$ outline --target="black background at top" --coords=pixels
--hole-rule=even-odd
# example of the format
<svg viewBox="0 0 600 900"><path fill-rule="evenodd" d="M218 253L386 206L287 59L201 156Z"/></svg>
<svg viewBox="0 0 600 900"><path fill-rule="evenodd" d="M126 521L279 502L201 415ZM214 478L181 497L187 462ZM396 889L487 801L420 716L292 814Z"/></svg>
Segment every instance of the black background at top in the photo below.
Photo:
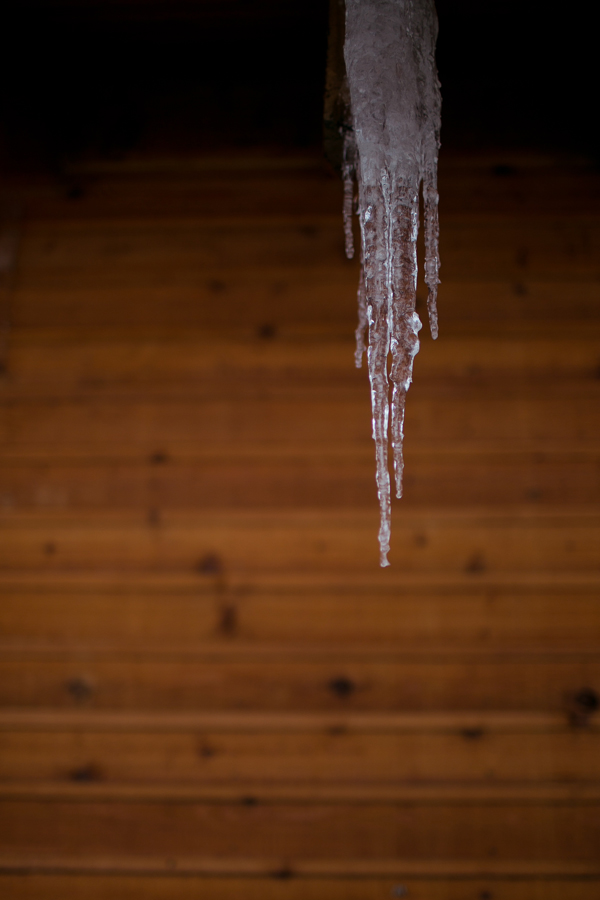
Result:
<svg viewBox="0 0 600 900"><path fill-rule="evenodd" d="M64 162L86 156L114 158L133 152L154 155L210 153L239 148L258 148L281 152L320 145L328 12L328 0L160 0L19 0L9 0L3 8L3 47L0 56L0 163L5 170L60 167ZM437 0L440 29L438 63L443 94L443 146L454 149L521 148L582 153L598 158L600 150L597 134L597 38L593 4L577 0L564 9L514 0Z"/></svg>

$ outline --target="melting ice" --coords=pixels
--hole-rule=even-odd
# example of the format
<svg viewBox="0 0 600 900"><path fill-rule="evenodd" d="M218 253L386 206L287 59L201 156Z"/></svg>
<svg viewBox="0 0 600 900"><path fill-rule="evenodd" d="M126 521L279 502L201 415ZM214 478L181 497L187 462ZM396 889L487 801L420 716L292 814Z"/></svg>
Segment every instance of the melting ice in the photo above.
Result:
<svg viewBox="0 0 600 900"><path fill-rule="evenodd" d="M419 348L420 319L416 312L417 258L416 247L419 225L419 193L422 185L425 239L425 281L428 287L428 312L432 337L438 337L436 297L439 280L437 164L439 145L441 98L434 57L438 23L433 0L346 0L346 30L344 52L351 109L351 124L345 129L343 159L344 197L344 226L347 256L353 256L352 221L354 182L358 184L357 210L361 231L361 275L358 293L359 321L357 331L356 365L361 366L368 328L367 353L376 455L376 478L381 514L379 537L381 566L387 566L390 539L391 489L388 462L388 439L391 434L396 494L402 496L404 414L406 393L411 382L414 358Z"/></svg>

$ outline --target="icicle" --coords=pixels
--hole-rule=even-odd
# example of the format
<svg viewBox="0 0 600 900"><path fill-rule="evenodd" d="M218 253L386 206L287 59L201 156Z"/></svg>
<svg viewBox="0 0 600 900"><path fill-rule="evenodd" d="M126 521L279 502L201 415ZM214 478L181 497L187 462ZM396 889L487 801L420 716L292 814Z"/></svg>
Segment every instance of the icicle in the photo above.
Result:
<svg viewBox="0 0 600 900"><path fill-rule="evenodd" d="M404 419L406 394L411 383L414 358L419 350L418 333L422 326L416 310L417 264L416 243L418 232L418 195L413 195L410 208L399 204L393 216L393 234L391 251L393 272L393 283L391 287L391 349L392 361L390 379L393 385L391 408L391 426L396 492L398 498L402 497Z"/></svg>
<svg viewBox="0 0 600 900"><path fill-rule="evenodd" d="M367 355L371 392L373 437L376 447L376 480L381 513L379 537L381 565L387 567L391 525L391 504L388 459L389 388L387 369L387 359L390 347L390 324L388 294L388 274L386 270L386 247L382 244L381 237L386 231L386 212L382 185L363 190L361 198L361 225L364 260L364 278L369 331L369 343Z"/></svg>
<svg viewBox="0 0 600 900"><path fill-rule="evenodd" d="M430 328L433 339L438 339L437 291L437 286L440 282L439 277L439 215L438 211L439 195L437 189L437 160L433 160L423 177L424 216L425 232L425 282L428 288L428 298L427 303Z"/></svg>
<svg viewBox="0 0 600 900"><path fill-rule="evenodd" d="M353 198L354 192L355 166L356 146L352 127L344 128L343 141L342 175L344 187L343 216L345 240L345 251L347 259L352 259L354 255L354 244L352 226Z"/></svg>
<svg viewBox="0 0 600 900"><path fill-rule="evenodd" d="M438 337L436 298L439 281L437 164L441 102L434 58L437 22L433 0L346 0L346 32L344 52L353 129L344 129L342 174L344 179L344 226L347 256L353 256L351 220L353 179L357 175L362 246L362 269L358 292L359 320L356 332L356 365L360 367L365 346L365 331L368 323L368 361L376 458L376 478L381 514L379 541L382 567L388 565L391 512L391 494L388 461L389 431L393 450L396 496L402 497L404 417L406 394L412 380L413 360L419 348L420 319L416 312L417 261L416 246L419 224L419 191L422 184L425 227L425 281L428 287L428 311L432 337ZM391 365L388 377L388 359L391 354Z"/></svg>
<svg viewBox="0 0 600 900"><path fill-rule="evenodd" d="M368 323L368 315L364 276L364 254L361 249L361 265L358 290L357 294L358 306L358 324L355 333L356 342L355 359L355 364L357 368L361 368L363 355L366 349L366 344L365 340Z"/></svg>

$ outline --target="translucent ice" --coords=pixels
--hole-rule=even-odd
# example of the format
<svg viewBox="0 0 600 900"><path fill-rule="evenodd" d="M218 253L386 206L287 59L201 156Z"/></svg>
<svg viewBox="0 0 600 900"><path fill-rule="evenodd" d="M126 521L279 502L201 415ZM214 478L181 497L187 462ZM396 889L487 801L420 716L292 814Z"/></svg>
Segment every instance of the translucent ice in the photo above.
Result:
<svg viewBox="0 0 600 900"><path fill-rule="evenodd" d="M402 495L404 413L406 393L411 382L414 358L419 348L418 333L422 325L416 312L417 260L416 247L419 225L419 193L422 185L425 228L425 281L428 287L428 310L432 337L438 337L436 297L439 280L437 164L441 101L434 56L438 23L433 0L346 0L346 26L344 54L351 109L351 125L344 132L344 224L347 256L353 256L351 217L355 177L358 184L358 212L361 230L362 268L358 294L359 308L356 361L360 367L368 324L368 362L376 455L376 477L381 513L379 540L382 567L388 565L391 507L391 492L388 462L388 441L390 431L397 497Z"/></svg>

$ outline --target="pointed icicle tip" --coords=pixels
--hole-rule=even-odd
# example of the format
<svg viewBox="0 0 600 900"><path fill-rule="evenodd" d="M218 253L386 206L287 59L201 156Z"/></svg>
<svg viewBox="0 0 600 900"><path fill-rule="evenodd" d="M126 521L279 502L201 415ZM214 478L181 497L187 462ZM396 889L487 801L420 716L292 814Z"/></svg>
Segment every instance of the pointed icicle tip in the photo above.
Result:
<svg viewBox="0 0 600 900"><path fill-rule="evenodd" d="M381 567L387 567L391 516L388 459L388 423L391 418L391 436L395 454L397 495L401 495L402 467L402 444L405 397L411 381L414 356L419 347L417 333L421 324L416 316L417 257L416 248L419 225L419 190L422 185L425 241L425 280L429 294L427 301L432 338L438 338L436 296L439 280L437 162L439 143L441 100L435 62L435 47L438 28L434 0L345 0L346 13L344 55L351 110L344 146L344 225L347 255L352 254L352 184L355 177L358 184L358 212L361 230L362 268L358 297L359 320L356 332L356 366L360 365L365 348L370 380L376 460L376 475L381 516L379 542Z"/></svg>

